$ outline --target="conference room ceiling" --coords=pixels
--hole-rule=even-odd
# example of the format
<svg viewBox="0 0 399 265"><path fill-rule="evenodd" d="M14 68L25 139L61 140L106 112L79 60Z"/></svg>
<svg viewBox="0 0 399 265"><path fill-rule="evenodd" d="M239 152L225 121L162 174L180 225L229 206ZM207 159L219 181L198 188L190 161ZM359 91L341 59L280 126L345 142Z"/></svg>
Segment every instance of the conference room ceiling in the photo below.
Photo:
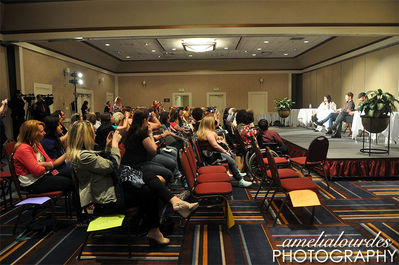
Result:
<svg viewBox="0 0 399 265"><path fill-rule="evenodd" d="M237 36L227 35L225 36L176 36L129 38L101 38L77 40L68 39L62 40L35 41L30 43L38 46L117 73L136 72L150 72L152 65L153 71L210 70L223 70L223 65L236 65L228 69L233 70L301 70L305 68L372 44L386 38L379 36L370 37L360 36L302 35L277 35L247 36L243 35ZM187 39L208 38L216 42L215 50L206 52L192 52L184 49L182 43ZM161 65L166 65L161 69L156 69ZM174 65L180 65L174 70Z"/></svg>

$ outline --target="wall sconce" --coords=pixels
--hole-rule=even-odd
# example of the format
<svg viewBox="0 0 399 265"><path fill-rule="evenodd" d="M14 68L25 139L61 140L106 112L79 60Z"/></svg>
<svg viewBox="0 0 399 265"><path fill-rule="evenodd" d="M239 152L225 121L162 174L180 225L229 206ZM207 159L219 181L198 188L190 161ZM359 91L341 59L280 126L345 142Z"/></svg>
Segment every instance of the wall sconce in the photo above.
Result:
<svg viewBox="0 0 399 265"><path fill-rule="evenodd" d="M70 72L70 68L65 68L64 71L64 77L65 77L69 76Z"/></svg>
<svg viewBox="0 0 399 265"><path fill-rule="evenodd" d="M261 86L262 84L263 86L264 80L263 78L259 78L259 82Z"/></svg>
<svg viewBox="0 0 399 265"><path fill-rule="evenodd" d="M145 88L147 84L145 80L144 80L141 82L143 87Z"/></svg>
<svg viewBox="0 0 399 265"><path fill-rule="evenodd" d="M104 82L105 78L103 77L102 77L98 79L98 83L101 84Z"/></svg>

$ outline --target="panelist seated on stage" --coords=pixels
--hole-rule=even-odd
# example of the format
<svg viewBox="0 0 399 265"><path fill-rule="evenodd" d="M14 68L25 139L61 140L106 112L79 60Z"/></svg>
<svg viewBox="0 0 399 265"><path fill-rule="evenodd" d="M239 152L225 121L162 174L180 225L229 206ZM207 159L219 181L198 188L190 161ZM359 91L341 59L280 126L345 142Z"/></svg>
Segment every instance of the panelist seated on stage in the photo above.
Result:
<svg viewBox="0 0 399 265"><path fill-rule="evenodd" d="M345 96L345 98L346 102L342 108L334 112L329 114L326 118L316 123L319 125L321 125L327 121L329 122L329 127L330 127L326 134L328 135L332 135L332 138L341 138L341 135L342 123L348 115L353 116L353 112L355 108L355 105L353 101L353 94L352 92L348 92Z"/></svg>
<svg viewBox="0 0 399 265"><path fill-rule="evenodd" d="M319 106L317 110L312 115L312 121L317 124L317 121L325 119L329 114L335 112L336 110L336 105L332 100L330 95L325 95L323 101ZM324 125L328 131L329 127L330 128L327 121L325 123L321 125L317 125L315 131L320 131L323 129L322 125Z"/></svg>

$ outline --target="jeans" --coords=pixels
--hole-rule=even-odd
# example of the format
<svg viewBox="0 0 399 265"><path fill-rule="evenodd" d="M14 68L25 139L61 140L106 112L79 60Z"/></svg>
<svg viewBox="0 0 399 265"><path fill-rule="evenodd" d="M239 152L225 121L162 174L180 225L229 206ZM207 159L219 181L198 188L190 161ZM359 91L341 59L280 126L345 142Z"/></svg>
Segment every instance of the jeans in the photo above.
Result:
<svg viewBox="0 0 399 265"><path fill-rule="evenodd" d="M164 166L168 169L173 172L173 176L177 176L181 175L181 174L178 167L177 158L177 151L174 147L166 149L171 151L169 152L164 149L166 148L162 148L160 154L158 154L150 161L160 164Z"/></svg>
<svg viewBox="0 0 399 265"><path fill-rule="evenodd" d="M166 181L167 183L170 182L173 177L173 175L172 171L167 168L163 165L159 163L152 161L146 161L140 168L143 172L144 174L151 173L153 174L162 176Z"/></svg>
<svg viewBox="0 0 399 265"><path fill-rule="evenodd" d="M336 135L340 135L341 134L342 126L342 122L346 119L344 118L350 114L347 112L341 112L335 120L335 126L337 127L332 129L336 129Z"/></svg>
<svg viewBox="0 0 399 265"><path fill-rule="evenodd" d="M336 120L339 114L337 113L331 112L333 113L330 113L325 119L321 120L322 123L326 123L324 122L329 121L329 127L331 130L334 121Z"/></svg>
<svg viewBox="0 0 399 265"><path fill-rule="evenodd" d="M234 178L238 181L240 181L242 178L242 176L241 176L234 158L232 156L228 155L225 153L221 153L221 156L225 159L226 159L230 169L232 173Z"/></svg>

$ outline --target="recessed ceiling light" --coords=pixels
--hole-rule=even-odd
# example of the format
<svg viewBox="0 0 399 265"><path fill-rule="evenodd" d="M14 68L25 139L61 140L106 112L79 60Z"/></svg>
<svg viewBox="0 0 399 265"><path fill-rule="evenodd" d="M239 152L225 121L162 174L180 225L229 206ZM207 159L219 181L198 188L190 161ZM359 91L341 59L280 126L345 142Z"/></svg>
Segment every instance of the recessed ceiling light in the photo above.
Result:
<svg viewBox="0 0 399 265"><path fill-rule="evenodd" d="M261 51L263 49L261 48L257 48L258 51Z"/></svg>
<svg viewBox="0 0 399 265"><path fill-rule="evenodd" d="M224 47L225 50L228 50L228 47Z"/></svg>
<svg viewBox="0 0 399 265"><path fill-rule="evenodd" d="M304 40L304 43L309 43L309 41L308 40Z"/></svg>
<svg viewBox="0 0 399 265"><path fill-rule="evenodd" d="M132 58L129 56L124 57L127 59Z"/></svg>
<svg viewBox="0 0 399 265"><path fill-rule="evenodd" d="M108 43L106 43L105 46L109 47L111 45Z"/></svg>
<svg viewBox="0 0 399 265"><path fill-rule="evenodd" d="M190 54L187 56L191 57L194 56Z"/></svg>
<svg viewBox="0 0 399 265"><path fill-rule="evenodd" d="M288 56L288 53L285 53L282 55L287 56Z"/></svg>
<svg viewBox="0 0 399 265"><path fill-rule="evenodd" d="M265 40L267 41L264 41L265 44L269 43L269 41Z"/></svg>
<svg viewBox="0 0 399 265"><path fill-rule="evenodd" d="M176 51L176 48L172 48L173 51Z"/></svg>
<svg viewBox="0 0 399 265"><path fill-rule="evenodd" d="M248 53L248 51L246 50L243 52Z"/></svg>
<svg viewBox="0 0 399 265"><path fill-rule="evenodd" d="M256 54L252 54L252 56L256 56Z"/></svg>
<svg viewBox="0 0 399 265"><path fill-rule="evenodd" d="M190 39L187 39L182 41L182 45L185 51L193 52L200 53L198 52L203 52L214 51L216 47L216 40L211 39L207 38L194 38Z"/></svg>
<svg viewBox="0 0 399 265"><path fill-rule="evenodd" d="M162 57L160 56L162 55L158 55L158 58Z"/></svg>
<svg viewBox="0 0 399 265"><path fill-rule="evenodd" d="M156 52L156 50L151 50L152 52Z"/></svg>
<svg viewBox="0 0 399 265"><path fill-rule="evenodd" d="M145 43L145 46L148 46L148 43Z"/></svg>

